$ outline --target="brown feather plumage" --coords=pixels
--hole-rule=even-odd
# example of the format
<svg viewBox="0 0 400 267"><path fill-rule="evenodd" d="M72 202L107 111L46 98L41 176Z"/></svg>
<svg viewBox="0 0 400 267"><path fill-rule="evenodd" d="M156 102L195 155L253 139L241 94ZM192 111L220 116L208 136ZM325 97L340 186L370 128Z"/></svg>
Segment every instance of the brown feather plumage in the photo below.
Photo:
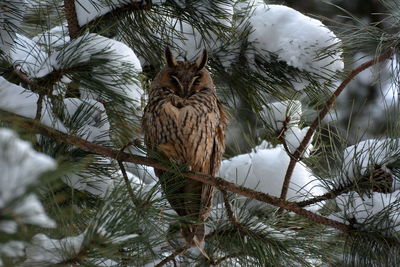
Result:
<svg viewBox="0 0 400 267"><path fill-rule="evenodd" d="M213 82L209 73L205 67L207 60L207 51L194 62L177 62L167 48L166 55L167 65L161 70L151 84L148 103L145 108L142 122L145 135L145 142L149 150L154 151L166 157L173 162L187 166L189 170L214 175L218 172L225 146L225 131L227 120L223 107L218 100ZM190 245L196 246L204 241L204 222L207 218L211 209L214 187L179 176L164 175L162 170L154 170L159 178L168 200L179 215L187 217L191 222L182 225L182 234Z"/></svg>

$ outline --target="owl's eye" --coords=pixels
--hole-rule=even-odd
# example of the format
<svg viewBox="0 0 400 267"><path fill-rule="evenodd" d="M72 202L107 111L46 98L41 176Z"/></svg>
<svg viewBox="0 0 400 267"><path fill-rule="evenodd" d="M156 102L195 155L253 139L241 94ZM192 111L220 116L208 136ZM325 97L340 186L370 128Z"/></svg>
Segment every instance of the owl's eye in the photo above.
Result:
<svg viewBox="0 0 400 267"><path fill-rule="evenodd" d="M193 79L192 85L198 85L200 83L200 79L198 78L200 78L199 74L198 76L194 76Z"/></svg>
<svg viewBox="0 0 400 267"><path fill-rule="evenodd" d="M179 88L180 93L183 93L184 90L182 85L179 79L177 79L179 78L173 75L171 75L171 79L172 77L171 81Z"/></svg>
<svg viewBox="0 0 400 267"><path fill-rule="evenodd" d="M180 85L180 80L176 77L177 76L171 75L171 81L174 83L178 85L179 83Z"/></svg>

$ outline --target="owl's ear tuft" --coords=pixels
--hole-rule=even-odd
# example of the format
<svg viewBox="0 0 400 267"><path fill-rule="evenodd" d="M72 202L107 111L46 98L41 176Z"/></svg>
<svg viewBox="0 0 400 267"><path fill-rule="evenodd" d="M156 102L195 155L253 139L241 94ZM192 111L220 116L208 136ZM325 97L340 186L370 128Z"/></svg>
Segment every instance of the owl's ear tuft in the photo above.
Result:
<svg viewBox="0 0 400 267"><path fill-rule="evenodd" d="M208 59L208 54L206 49L204 49L202 54L198 59L197 57L196 64L198 68L198 70L200 70L204 68L207 63Z"/></svg>
<svg viewBox="0 0 400 267"><path fill-rule="evenodd" d="M171 67L175 67L177 65L175 57L173 56L168 46L165 51L165 58L168 66Z"/></svg>

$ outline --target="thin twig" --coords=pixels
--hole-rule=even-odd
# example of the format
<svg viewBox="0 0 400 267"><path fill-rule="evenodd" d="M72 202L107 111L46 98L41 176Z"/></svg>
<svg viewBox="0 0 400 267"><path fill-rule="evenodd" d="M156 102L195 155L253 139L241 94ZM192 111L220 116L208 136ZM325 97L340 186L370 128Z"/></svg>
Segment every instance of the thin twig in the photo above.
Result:
<svg viewBox="0 0 400 267"><path fill-rule="evenodd" d="M322 195L314 197L310 199L302 201L296 202L296 204L300 207L305 207L309 205L315 204L322 201L331 199L335 198L340 195L345 193L349 192L351 187L349 186L345 186L347 187L340 187Z"/></svg>
<svg viewBox="0 0 400 267"><path fill-rule="evenodd" d="M311 125L305 136L299 146L294 153L290 160L285 176L280 196L282 200L286 199L287 194L291 178L296 164L302 154L310 141L315 131L323 119L328 113L337 98L348 84L361 72L374 65L390 58L392 54L392 51L387 51L378 57L364 63L359 66L350 72L350 73L342 82L326 102L323 109L319 113Z"/></svg>
<svg viewBox="0 0 400 267"><path fill-rule="evenodd" d="M136 198L134 194L134 192L132 188L128 177L124 166L123 163L124 162L119 160L117 161L118 163L120 168L123 175L124 181L126 185L128 192L129 195L132 201L135 206L139 206L140 204Z"/></svg>
<svg viewBox="0 0 400 267"><path fill-rule="evenodd" d="M0 120L5 121L9 123L31 131L35 131L51 138L57 141L72 145L89 152L122 161L154 167L161 170L169 170L169 167L154 159L130 154L92 143L84 139L61 132L40 123L36 121L4 110L0 110ZM182 173L183 176L200 182L214 186L221 190L226 190L282 208L291 211L304 217L314 222L333 227L345 232L352 230L350 226L311 212L297 206L297 204L260 192L229 182L221 178L199 173Z"/></svg>
<svg viewBox="0 0 400 267"><path fill-rule="evenodd" d="M73 39L77 38L79 36L80 28L77 15L76 13L75 0L65 0L64 3L64 8L67 21L68 25L68 29L70 38Z"/></svg>
<svg viewBox="0 0 400 267"><path fill-rule="evenodd" d="M233 211L230 204L227 192L225 190L221 190L221 191L223 195L224 203L227 213L229 221L237 228L242 232L249 233L249 230L245 227L238 221L234 215Z"/></svg>
<svg viewBox="0 0 400 267"><path fill-rule="evenodd" d="M283 146L285 151L289 157L293 157L292 153L291 153L286 141L285 136L286 133L288 129L288 124L290 120L290 117L288 116L287 115L284 122L283 120L283 126L281 130L278 135L278 138L279 140Z"/></svg>
<svg viewBox="0 0 400 267"><path fill-rule="evenodd" d="M34 120L39 121L41 120L42 109L44 96L43 94L39 94L37 102L37 107L36 114Z"/></svg>
<svg viewBox="0 0 400 267"><path fill-rule="evenodd" d="M175 257L181 254L186 252L190 247L190 245L187 245L180 248L174 252L169 256L156 265L155 266L155 267L159 267L163 266L169 262L175 259Z"/></svg>
<svg viewBox="0 0 400 267"><path fill-rule="evenodd" d="M92 67L87 65L82 65L78 66L75 66L63 69L54 70L43 77L34 79L29 78L28 76L19 70L13 69L12 73L16 75L19 79L30 86L31 91L39 94L50 95L52 92L52 85L61 80L63 76L67 74L71 74L78 71L86 71L91 70ZM46 81L52 81L49 83ZM47 83L44 83L45 80Z"/></svg>

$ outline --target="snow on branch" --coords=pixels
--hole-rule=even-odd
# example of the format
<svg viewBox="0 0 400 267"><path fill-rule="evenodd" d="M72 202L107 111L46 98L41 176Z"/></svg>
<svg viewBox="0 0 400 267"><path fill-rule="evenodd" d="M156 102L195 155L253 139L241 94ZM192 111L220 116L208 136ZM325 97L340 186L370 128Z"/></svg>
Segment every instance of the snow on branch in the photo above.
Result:
<svg viewBox="0 0 400 267"><path fill-rule="evenodd" d="M344 65L339 47L340 41L333 32L328 29L322 22L304 15L297 11L288 7L281 5L267 5L263 3L257 3L251 8L249 22L252 28L248 38L251 48L247 53L247 57L253 63L257 54L269 59L271 53L276 54L278 61L284 61L290 66L323 76L332 76L334 72L343 70ZM328 50L333 51L328 54L324 54Z"/></svg>
<svg viewBox="0 0 400 267"><path fill-rule="evenodd" d="M131 0L75 0L74 2L76 14L77 19L80 27L82 27L94 20L101 17L113 15L114 16L117 14L135 11L136 10L145 10L150 8L150 4L156 4L163 1L153 1Z"/></svg>
<svg viewBox="0 0 400 267"><path fill-rule="evenodd" d="M255 147L251 153L239 155L222 162L220 173L219 175L223 178L237 184L243 185L249 188L255 189L273 196L279 197L287 166L291 157L287 154L282 145L279 145L274 148L264 140L259 146ZM298 164L295 168L289 188L288 199L302 199L306 196L307 197L324 193L323 188L309 170L303 164Z"/></svg>
<svg viewBox="0 0 400 267"><path fill-rule="evenodd" d="M38 94L30 92L27 90L19 86L9 82L7 80L0 76L0 108L32 119L36 117L37 109L38 108L37 103L39 98ZM67 130L61 121L58 120L53 114L51 110L51 105L49 100L45 98L44 104L41 109L41 115L40 121L47 126L51 126L63 132L67 132Z"/></svg>
<svg viewBox="0 0 400 267"><path fill-rule="evenodd" d="M0 220L0 231L11 234L16 232L18 227L16 221L28 224L33 224L45 227L55 227L55 222L47 216L41 203L34 193L24 196L27 190L27 187L36 182L40 175L45 172L56 168L56 164L53 159L32 149L30 143L20 140L10 129L0 128L0 169L2 173L0 176L0 209L2 216L6 217L15 218L16 220L9 221Z"/></svg>

